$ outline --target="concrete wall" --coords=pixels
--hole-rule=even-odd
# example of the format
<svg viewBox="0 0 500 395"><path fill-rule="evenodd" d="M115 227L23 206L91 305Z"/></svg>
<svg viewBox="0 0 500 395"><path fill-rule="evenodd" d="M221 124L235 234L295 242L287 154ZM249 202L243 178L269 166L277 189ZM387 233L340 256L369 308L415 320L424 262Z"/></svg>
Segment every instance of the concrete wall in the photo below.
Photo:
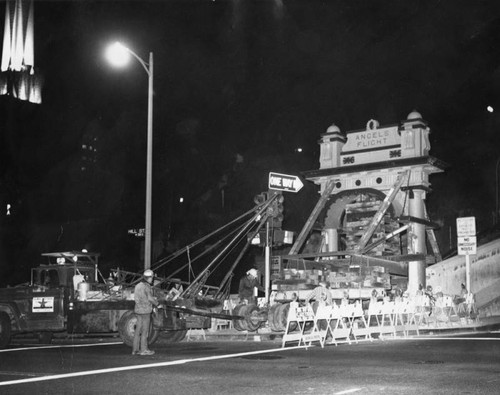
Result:
<svg viewBox="0 0 500 395"><path fill-rule="evenodd" d="M476 295L476 302L479 309L482 306L490 305L496 300L500 298L500 287L496 286L500 280L500 238L477 247L477 254L470 256L471 291ZM466 257L457 255L431 266L426 269L426 279L427 285L431 285L434 290L439 286L444 294L459 294L461 283L466 283Z"/></svg>

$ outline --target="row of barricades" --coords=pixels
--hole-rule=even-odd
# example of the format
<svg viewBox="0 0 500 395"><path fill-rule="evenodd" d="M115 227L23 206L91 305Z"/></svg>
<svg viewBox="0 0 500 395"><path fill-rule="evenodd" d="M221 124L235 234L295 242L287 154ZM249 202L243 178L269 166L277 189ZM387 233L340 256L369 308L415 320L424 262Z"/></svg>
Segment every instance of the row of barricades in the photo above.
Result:
<svg viewBox="0 0 500 395"><path fill-rule="evenodd" d="M364 313L360 303L356 303L343 306L318 304L315 312L311 305L300 307L291 305L282 344L284 348L288 342L298 342L299 346L304 345L308 346L315 342L319 342L322 347L326 344L332 343L337 344L340 340L344 340L348 342L357 341L359 337L372 340L372 332Z"/></svg>
<svg viewBox="0 0 500 395"><path fill-rule="evenodd" d="M431 325L436 328L453 326L453 324L464 324L472 322L478 322L478 312L475 305L474 294L468 293L461 301L457 301L456 297L448 295L439 294L431 300L427 296L423 295L416 296L414 300L415 308L419 318L419 325Z"/></svg>
<svg viewBox="0 0 500 395"><path fill-rule="evenodd" d="M368 309L364 311L359 300L353 304L335 305L328 306L320 304L300 306L296 303L291 303L282 344L284 348L288 342L296 342L300 345L310 345L314 342L319 342L322 347L326 344L336 344L341 341L351 342L360 339L373 340L373 335L377 334L379 338L402 335L406 337L411 333L419 334L419 327L432 324L437 325L451 323L454 317L458 317L459 309L451 297L440 298L433 303L425 296L409 299L402 299L395 301L383 301L371 302ZM466 308L472 305L469 300Z"/></svg>

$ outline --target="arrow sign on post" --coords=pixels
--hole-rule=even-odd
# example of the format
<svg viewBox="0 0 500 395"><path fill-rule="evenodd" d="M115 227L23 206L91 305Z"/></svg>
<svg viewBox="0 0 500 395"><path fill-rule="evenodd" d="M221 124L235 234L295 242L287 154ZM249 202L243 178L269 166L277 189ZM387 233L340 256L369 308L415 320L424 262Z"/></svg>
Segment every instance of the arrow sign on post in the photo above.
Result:
<svg viewBox="0 0 500 395"><path fill-rule="evenodd" d="M298 176L289 175L277 173L269 172L269 180L268 187L273 190L293 192L295 193L299 191L304 185Z"/></svg>

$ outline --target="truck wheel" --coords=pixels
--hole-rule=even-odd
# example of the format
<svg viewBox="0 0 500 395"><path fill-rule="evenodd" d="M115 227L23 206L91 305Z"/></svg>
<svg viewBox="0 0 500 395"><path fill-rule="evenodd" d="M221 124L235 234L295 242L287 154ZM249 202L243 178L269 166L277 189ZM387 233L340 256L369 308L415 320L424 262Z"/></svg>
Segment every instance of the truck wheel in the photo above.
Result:
<svg viewBox="0 0 500 395"><path fill-rule="evenodd" d="M249 331L256 331L261 326L262 322L260 319L259 314L259 310L258 306L254 305L247 305L244 315L245 315L246 326Z"/></svg>
<svg viewBox="0 0 500 395"><path fill-rule="evenodd" d="M162 340L164 340L168 343L174 343L182 341L185 337L187 333L187 330L168 330L170 331L166 331L162 332Z"/></svg>
<svg viewBox="0 0 500 395"><path fill-rule="evenodd" d="M287 327L288 318L288 314L290 309L290 304L288 303L284 303L274 312L276 313L275 317L275 321L276 325L280 328L280 331L285 331ZM294 331L297 327L297 323L295 322L291 322L289 327L289 331Z"/></svg>
<svg viewBox="0 0 500 395"><path fill-rule="evenodd" d="M132 311L127 311L121 316L118 326L118 330L121 338L125 344L131 347L133 346L133 342L137 320L136 314ZM153 344L157 340L159 335L159 331L153 328L153 322L151 319L148 340L149 345Z"/></svg>
<svg viewBox="0 0 500 395"><path fill-rule="evenodd" d="M185 336L186 338L187 330L180 330L182 331L178 331L178 334L176 338L176 342L180 342L180 341L184 340Z"/></svg>
<svg viewBox="0 0 500 395"><path fill-rule="evenodd" d="M42 344L50 344L52 343L53 333L51 332L42 332L38 334L39 343Z"/></svg>
<svg viewBox="0 0 500 395"><path fill-rule="evenodd" d="M9 315L5 313L1 312L0 313L0 348L4 348L5 347L10 343L11 333L11 324Z"/></svg>
<svg viewBox="0 0 500 395"><path fill-rule="evenodd" d="M246 320L244 319L242 320L233 320L233 325L236 330L240 331L244 331L248 329L246 324ZM245 316L245 312L247 305L243 304L241 304L236 306L233 310L232 314L234 315L241 316Z"/></svg>
<svg viewBox="0 0 500 395"><path fill-rule="evenodd" d="M276 311L280 306L280 304L278 303L271 306L268 312L268 322L269 328L273 331L279 332L280 330L277 326L275 322L275 318Z"/></svg>

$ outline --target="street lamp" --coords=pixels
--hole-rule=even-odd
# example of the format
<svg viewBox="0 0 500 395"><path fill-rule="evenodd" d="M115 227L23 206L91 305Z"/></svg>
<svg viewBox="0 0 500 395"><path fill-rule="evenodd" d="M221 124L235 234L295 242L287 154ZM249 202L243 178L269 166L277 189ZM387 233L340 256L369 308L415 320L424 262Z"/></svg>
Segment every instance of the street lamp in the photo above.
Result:
<svg viewBox="0 0 500 395"><path fill-rule="evenodd" d="M152 165L153 143L152 139L153 135L153 53L149 52L149 62L147 63L134 52L117 41L107 49L106 55L111 64L117 67L124 67L128 62L131 55L140 63L148 75L148 113L147 136L147 163L146 186L146 199L145 222L145 236L144 269L149 269L151 266L151 240L152 228L151 224L152 216Z"/></svg>

